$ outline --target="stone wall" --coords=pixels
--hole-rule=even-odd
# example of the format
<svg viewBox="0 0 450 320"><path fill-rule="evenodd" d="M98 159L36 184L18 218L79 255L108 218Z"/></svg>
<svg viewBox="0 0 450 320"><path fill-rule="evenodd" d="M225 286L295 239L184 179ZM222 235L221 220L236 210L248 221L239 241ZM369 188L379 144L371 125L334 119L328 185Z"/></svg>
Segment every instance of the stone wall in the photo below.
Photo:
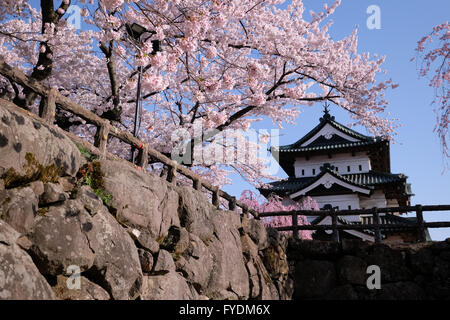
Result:
<svg viewBox="0 0 450 320"><path fill-rule="evenodd" d="M291 239L288 246L287 253L295 285L293 299L304 300L312 299L367 300L395 300L450 299L450 238L443 242L433 242L418 244L400 245L372 244L358 240L345 240L341 243L337 243L321 241L304 241ZM380 267L381 281L381 288L369 290L367 286L367 279L375 273L366 271L369 265L376 265Z"/></svg>
<svg viewBox="0 0 450 320"><path fill-rule="evenodd" d="M174 186L157 177L140 172L125 163L103 160L98 162L98 167L104 175L104 189L100 195L98 190L76 178L61 177L57 182L34 181L15 188L0 190L0 288L0 298L7 299L190 299L290 299L292 292L292 282L288 275L288 267L285 253L286 239L277 233L269 235L260 221L243 217L234 212L217 210L203 194L188 187ZM66 284L71 274L70 269L72 265L79 266L81 273L81 290L69 290Z"/></svg>
<svg viewBox="0 0 450 320"><path fill-rule="evenodd" d="M267 230L260 221L240 216L234 212L217 210L205 195L189 187L171 184L157 176L140 171L126 161L101 159L76 143L59 128L52 126L0 99L0 299L280 299L450 299L450 241L397 248L351 241L335 244L331 242L291 240L271 229ZM381 267L381 290L368 290L366 286L366 266L374 264ZM80 280L80 289L72 289L76 279ZM74 277L74 266L80 270L78 277Z"/></svg>
<svg viewBox="0 0 450 320"><path fill-rule="evenodd" d="M268 233L261 222L243 217L234 212L218 210L205 195L191 188L171 184L157 176L140 171L126 161L101 160L73 141L60 129L49 125L0 99L0 299L290 299L293 289L285 253L287 239L276 233ZM66 284L76 285L73 267L79 268L80 290Z"/></svg>

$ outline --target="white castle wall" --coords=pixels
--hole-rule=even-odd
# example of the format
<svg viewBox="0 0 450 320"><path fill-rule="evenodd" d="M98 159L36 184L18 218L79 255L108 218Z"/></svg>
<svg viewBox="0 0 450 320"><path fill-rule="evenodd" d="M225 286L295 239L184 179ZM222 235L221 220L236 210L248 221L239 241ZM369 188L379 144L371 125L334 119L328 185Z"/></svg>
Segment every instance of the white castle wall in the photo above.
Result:
<svg viewBox="0 0 450 320"><path fill-rule="evenodd" d="M368 155L364 152L357 152L353 157L351 153L336 154L332 155L330 159L327 155L319 155L310 157L309 160L302 158L297 158L294 164L295 172L295 177L311 177L320 174L320 167L327 163L329 163L338 168L338 173L343 174L358 173L369 172L371 169L370 161Z"/></svg>

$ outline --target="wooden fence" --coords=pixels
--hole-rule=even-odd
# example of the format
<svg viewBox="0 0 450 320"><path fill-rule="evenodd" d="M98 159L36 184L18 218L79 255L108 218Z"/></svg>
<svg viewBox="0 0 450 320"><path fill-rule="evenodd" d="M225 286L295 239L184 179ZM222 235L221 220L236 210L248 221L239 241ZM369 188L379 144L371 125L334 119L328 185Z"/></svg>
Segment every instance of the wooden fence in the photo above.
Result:
<svg viewBox="0 0 450 320"><path fill-rule="evenodd" d="M259 218L267 217L292 216L292 226L275 227L280 231L293 231L294 237L298 239L298 230L332 230L332 238L334 242L339 242L338 230L373 230L375 234L375 242L380 243L382 240L382 230L408 229L417 231L418 240L422 242L426 240L425 228L446 228L450 227L450 222L425 222L423 218L423 212L450 211L450 205L418 205L414 206L408 206L366 209L342 210L329 209L316 211L312 210L303 210L284 212L278 212L260 213ZM384 224L380 223L380 213L390 214L400 212L401 213L412 212L416 212L416 221L407 223ZM358 224L338 225L338 216L350 216L354 215L371 215L374 222L373 224ZM330 216L332 220L332 225L298 225L298 215L308 216L323 217Z"/></svg>
<svg viewBox="0 0 450 320"><path fill-rule="evenodd" d="M27 76L19 70L8 65L4 60L0 58L0 74L7 78L12 82L28 88L45 99L45 103L42 112L39 116L47 123L53 124L55 120L55 114L56 108L69 112L85 120L87 124L91 124L97 127L94 141L94 145L99 151L101 156L106 156L107 152L107 142L109 136L115 137L127 144L139 150L137 161L137 167L146 171L150 158L162 163L168 167L168 171L167 180L171 183L176 183L177 173L181 174L192 181L194 189L202 191L204 188L212 193L212 204L219 208L221 197L227 202L229 211L236 211L239 207L242 213L249 214L258 219L260 214L224 191L201 178L201 177L186 167L177 163L138 139L128 132L119 129L111 125L109 121L101 118L87 109L75 103L68 98L60 94L57 90Z"/></svg>

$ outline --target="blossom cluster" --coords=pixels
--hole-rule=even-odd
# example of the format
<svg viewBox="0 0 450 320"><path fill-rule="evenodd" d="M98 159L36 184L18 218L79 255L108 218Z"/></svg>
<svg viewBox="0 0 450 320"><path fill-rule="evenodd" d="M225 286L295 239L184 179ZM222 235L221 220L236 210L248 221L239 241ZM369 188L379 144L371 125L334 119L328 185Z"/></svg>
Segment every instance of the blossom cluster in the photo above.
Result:
<svg viewBox="0 0 450 320"><path fill-rule="evenodd" d="M171 154L171 134L180 127L192 132L193 122L200 121L204 128L220 131L228 129L247 130L256 122L269 117L280 129L286 123L295 123L303 106L327 101L348 110L355 123L366 126L372 134L391 136L394 131L394 122L384 116L388 102L384 99L384 91L397 86L390 80L375 82L385 58L357 52L357 31L342 39L334 40L327 31L331 26L330 17L340 4L339 0L308 16L302 0L293 0L283 8L279 7L285 0L231 0L227 1L177 0L115 0L79 1L84 27L77 31L63 20L67 13L56 23L43 26L41 12L30 7L26 1L5 0L0 3L0 56L8 63L29 74L41 74L46 84L57 88L62 93L101 116L109 110L118 110L119 118L113 119L112 125L132 130L136 100L138 66L143 67L142 92L143 103L140 138L162 152ZM223 185L231 169L236 170L250 182L257 184L265 177L264 166L250 166L235 163L233 167L215 163L192 168L216 184ZM71 118L70 131L91 140L95 130L76 118ZM126 24L137 23L147 30L140 44L126 35ZM0 76L0 87L5 98L22 97L22 88L13 86ZM129 147L114 140L108 143L108 150L124 157L129 157ZM155 52L154 41L159 41L161 51ZM40 103L36 99L30 108L35 110Z"/></svg>
<svg viewBox="0 0 450 320"><path fill-rule="evenodd" d="M423 37L417 44L416 51L421 55L421 64L419 72L420 76L424 77L431 75L429 82L429 86L435 88L435 98L432 102L437 104L435 110L437 114L437 119L436 130L441 141L444 153L448 157L450 157L449 146L449 137L450 107L449 108L450 97L450 25L448 21L434 27L431 33ZM433 41L439 43L435 47L431 47ZM430 69L434 67L435 69Z"/></svg>
<svg viewBox="0 0 450 320"><path fill-rule="evenodd" d="M317 202L310 197L306 197L300 202L295 202L291 201L287 203L285 200L278 196L274 195L269 198L269 200L261 199L262 197L257 195L249 190L243 191L239 200L250 208L262 213L279 212L288 212L296 210L319 210ZM277 227L292 226L292 216L286 215L288 216L282 216L266 217L262 218L264 224L268 227L276 228ZM313 231L307 230L299 230L299 238L307 240L312 240ZM300 215L298 218L297 225L310 225L306 217ZM285 233L292 234L292 231L282 231Z"/></svg>

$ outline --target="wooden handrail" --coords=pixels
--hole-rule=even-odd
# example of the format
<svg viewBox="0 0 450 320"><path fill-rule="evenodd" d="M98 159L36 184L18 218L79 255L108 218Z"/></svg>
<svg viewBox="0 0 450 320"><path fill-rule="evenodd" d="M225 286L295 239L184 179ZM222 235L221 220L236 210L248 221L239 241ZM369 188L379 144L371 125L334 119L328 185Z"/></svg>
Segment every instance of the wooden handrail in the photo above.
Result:
<svg viewBox="0 0 450 320"><path fill-rule="evenodd" d="M242 209L242 213L249 213L259 220L259 214L256 210L251 209L224 191L204 180L197 174L173 160L160 153L129 133L111 125L109 122L74 102L59 93L55 88L51 88L43 83L29 77L18 69L10 66L4 60L0 58L0 74L11 81L29 89L46 99L42 114L39 116L49 123L53 123L54 119L54 115L56 107L71 113L96 126L97 130L95 137L95 145L99 150L100 155L105 156L108 138L110 136L115 137L132 147L140 150L140 155L138 155L138 168L146 169L148 162L148 156L166 165L169 169L168 180L172 183L176 183L176 173L178 172L192 181L195 189L200 191L203 187L212 193L212 202L218 207L220 202L219 197L223 198L230 204L229 209L235 211L238 207Z"/></svg>
<svg viewBox="0 0 450 320"><path fill-rule="evenodd" d="M280 231L294 231L294 229L303 230L330 230L333 228L332 225L303 225L295 227L293 226L287 226L277 227L273 228ZM336 225L335 228L339 230L369 230L377 228L372 224L353 224L349 225ZM381 229L417 229L417 225L413 224L380 224L377 226ZM450 221L448 222L427 222L423 224L424 228L450 228Z"/></svg>
<svg viewBox="0 0 450 320"><path fill-rule="evenodd" d="M416 206L400 206L396 207L377 208L379 213L396 213L398 212L403 213L416 211ZM374 209L363 209L343 210L339 210L339 216L362 215L372 215ZM296 210L295 212L299 215L308 216L330 216L330 210ZM423 211L450 211L450 205L425 205L421 207ZM290 216L292 211L280 211L278 212L270 212L260 213L260 217L281 216Z"/></svg>
<svg viewBox="0 0 450 320"><path fill-rule="evenodd" d="M294 238L298 238L298 231L303 230L332 230L332 241L339 242L338 230L373 230L375 243L382 243L382 230L389 230L404 229L413 230L417 230L418 236L417 238L420 243L426 241L425 228L450 228L450 222L424 222L423 216L423 212L450 211L450 205L417 205L415 206L409 206L380 208L347 210L337 211L333 208L325 210L314 211L312 210L301 210L281 212L275 212L261 213L260 218L268 217L291 216L293 220L292 226L274 227L279 231L293 231ZM381 217L379 213L389 213L392 212L416 212L417 221L409 223L381 224ZM337 216L359 215L362 213L372 215L374 224L359 224L337 225ZM300 226L293 222L301 214L305 216L316 216L321 217L330 216L332 219L332 224L322 225L304 225Z"/></svg>

